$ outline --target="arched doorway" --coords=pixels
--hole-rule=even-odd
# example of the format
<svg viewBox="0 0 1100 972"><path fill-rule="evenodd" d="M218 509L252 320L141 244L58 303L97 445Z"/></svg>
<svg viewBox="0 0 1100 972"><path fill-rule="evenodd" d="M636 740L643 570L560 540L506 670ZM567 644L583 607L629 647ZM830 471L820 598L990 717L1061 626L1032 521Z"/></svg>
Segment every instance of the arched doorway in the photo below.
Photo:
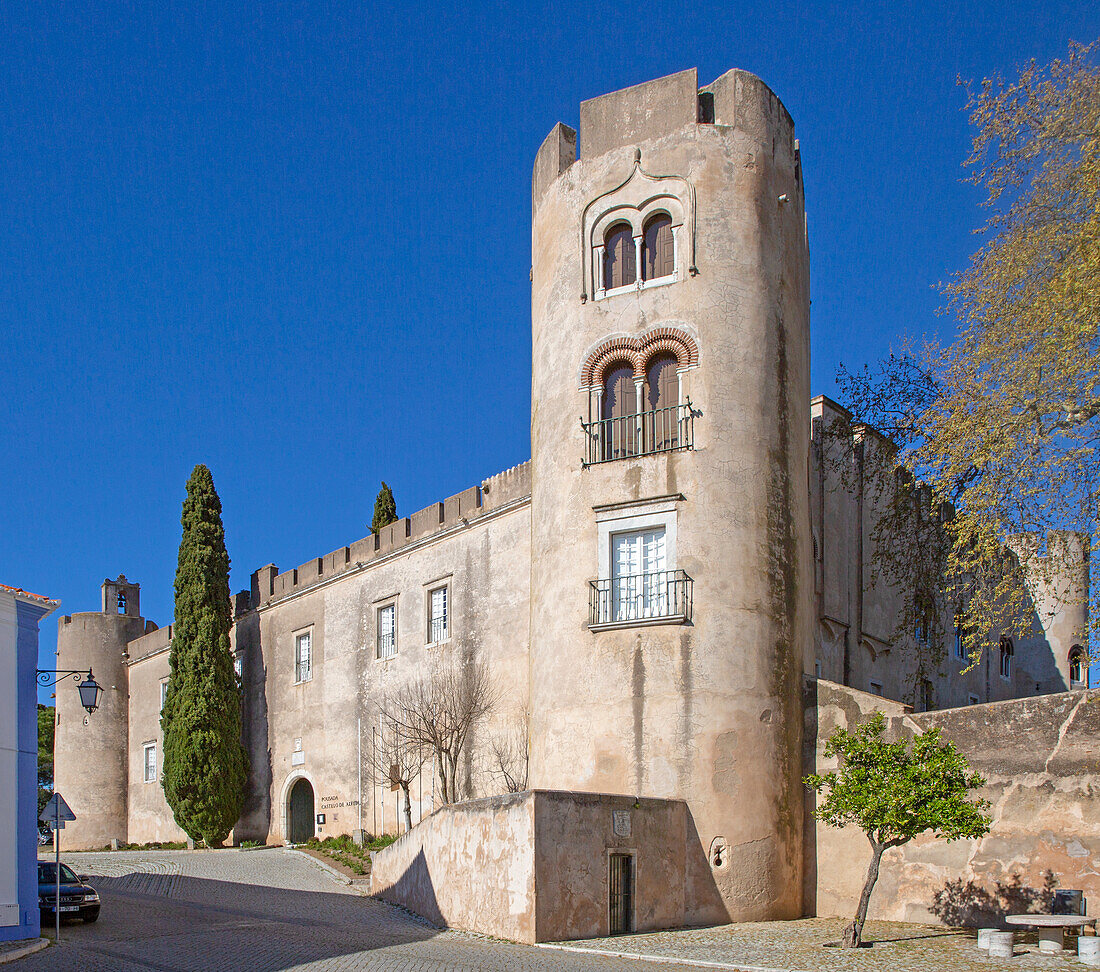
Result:
<svg viewBox="0 0 1100 972"><path fill-rule="evenodd" d="M314 793L311 784L304 778L300 778L293 784L288 799L288 839L290 843L304 843L314 836Z"/></svg>

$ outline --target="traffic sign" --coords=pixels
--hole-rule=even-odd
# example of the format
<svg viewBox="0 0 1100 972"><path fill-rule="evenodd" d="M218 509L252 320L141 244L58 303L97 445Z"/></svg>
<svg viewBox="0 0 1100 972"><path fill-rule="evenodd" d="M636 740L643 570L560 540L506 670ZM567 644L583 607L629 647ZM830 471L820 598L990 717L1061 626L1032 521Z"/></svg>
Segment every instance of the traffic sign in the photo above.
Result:
<svg viewBox="0 0 1100 972"><path fill-rule="evenodd" d="M40 815L40 820L45 823L76 820L76 816L63 798L60 793L55 792L48 801Z"/></svg>

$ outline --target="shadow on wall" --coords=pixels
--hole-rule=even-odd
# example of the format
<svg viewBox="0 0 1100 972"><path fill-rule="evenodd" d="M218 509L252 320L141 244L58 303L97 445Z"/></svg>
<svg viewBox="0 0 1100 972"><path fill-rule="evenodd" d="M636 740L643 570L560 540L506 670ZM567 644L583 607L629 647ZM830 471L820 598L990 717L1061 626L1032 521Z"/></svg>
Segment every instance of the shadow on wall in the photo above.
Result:
<svg viewBox="0 0 1100 972"><path fill-rule="evenodd" d="M929 910L947 925L975 927L1001 926L1006 915L1050 911L1057 882L1053 872L1048 870L1045 874L1043 887L1037 888L1023 884L1020 875L1014 875L1007 881L995 881L992 890L973 880L960 879L949 881L935 894Z"/></svg>
<svg viewBox="0 0 1100 972"><path fill-rule="evenodd" d="M416 902L416 907L414 913L439 928L451 927L443 915L437 899L433 882L423 849L421 850L394 884L377 898L397 903Z"/></svg>
<svg viewBox="0 0 1100 972"><path fill-rule="evenodd" d="M245 660L243 674L242 741L247 751L250 765L245 797L240 820L233 832L237 840L254 840L266 843L270 834L272 815L271 811L272 757L269 741L268 702L267 698L268 674L261 647L259 617L255 611L237 620L237 643L245 647Z"/></svg>

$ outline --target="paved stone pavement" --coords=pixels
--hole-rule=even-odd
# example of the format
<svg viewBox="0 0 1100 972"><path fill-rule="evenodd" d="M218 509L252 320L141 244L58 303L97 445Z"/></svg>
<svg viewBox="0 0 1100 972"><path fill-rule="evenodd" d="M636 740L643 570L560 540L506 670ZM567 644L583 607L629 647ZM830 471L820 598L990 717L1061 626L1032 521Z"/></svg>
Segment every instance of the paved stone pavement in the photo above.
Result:
<svg viewBox="0 0 1100 972"><path fill-rule="evenodd" d="M864 942L873 941L872 947L856 950L825 947L827 943L839 941L845 921L838 919L805 919L797 921L734 924L713 928L650 933L604 939L564 943L569 947L650 956L660 956L750 969L754 967L809 972L963 972L990 972L995 969L1041 970L1071 972L1085 969L1071 949L1058 956L1038 955L1034 934L1017 932L1017 955L1012 959L992 959L976 945L976 932L913 924L872 921L865 926ZM634 972L647 972L660 967L640 963Z"/></svg>
<svg viewBox="0 0 1100 972"><path fill-rule="evenodd" d="M639 972L638 961L554 951L496 941L466 933L437 930L397 908L357 894L304 856L275 849L254 851L136 852L73 854L67 859L77 872L90 874L103 902L100 920L91 926L75 921L62 925L62 943L5 966L13 972L221 972L343 972L353 970L570 970L593 969L605 972ZM674 970L683 966L651 966Z"/></svg>

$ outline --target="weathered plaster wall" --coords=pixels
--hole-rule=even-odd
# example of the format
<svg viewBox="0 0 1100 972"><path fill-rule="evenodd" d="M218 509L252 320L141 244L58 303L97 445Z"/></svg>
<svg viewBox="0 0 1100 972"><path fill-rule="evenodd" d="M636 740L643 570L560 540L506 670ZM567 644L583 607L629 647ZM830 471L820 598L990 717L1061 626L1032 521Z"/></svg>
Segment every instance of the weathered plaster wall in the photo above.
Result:
<svg viewBox="0 0 1100 972"><path fill-rule="evenodd" d="M383 899L401 905L440 926L473 930L507 939L531 943L535 941L535 881L534 799L529 792L481 799L438 810L390 846L372 855L371 891Z"/></svg>
<svg viewBox="0 0 1100 972"><path fill-rule="evenodd" d="M697 124L693 71L584 103L580 136L582 158L561 171L562 132L547 142L537 168L533 227L532 542L531 585L532 785L689 800L705 852L717 841L728 848L729 869L714 872L725 902L688 901L691 921L793 917L801 911L800 676L812 634L812 559L806 484L808 446L808 264L801 179L791 120L776 97L758 78L734 71L712 86L716 124ZM634 339L666 325L697 336L698 366L682 372L684 395L696 408L694 450L583 466L586 442L576 416L588 414L590 393L577 379L591 351L614 337ZM636 147L646 173L683 177L695 188L697 221L680 226L676 282L595 299L584 273L590 256L579 249L586 208L631 177ZM693 624L589 631L589 581L602 576L598 516L611 504L634 505L641 516L661 504L675 511L677 567L695 579ZM638 193L668 191L690 208L684 182L649 184L637 177ZM543 189L541 182L556 164L561 174ZM694 229L696 275L688 259Z"/></svg>
<svg viewBox="0 0 1100 972"><path fill-rule="evenodd" d="M609 856L612 852L633 854L635 872L634 929L642 931L688 924L686 886L699 874L710 880L709 896L719 898L684 802L584 793L528 791L519 794L487 798L442 808L388 848L373 854L372 891L384 899L398 903L438 924L526 942L562 940L608 935L609 931Z"/></svg>
<svg viewBox="0 0 1100 972"><path fill-rule="evenodd" d="M609 935L609 854L628 853L634 857L635 889L632 925L636 932L689 925L701 902L717 910L723 903L686 803L682 801L554 791L535 791L536 903L536 928L538 941L588 938ZM615 813L620 815L620 831L615 830Z"/></svg>
<svg viewBox="0 0 1100 972"><path fill-rule="evenodd" d="M131 660L129 664L129 711L130 741L128 757L128 842L135 843L182 841L187 836L176 823L164 795L162 779L164 762L163 736L160 725L161 685L167 681L169 674L169 648L172 626L167 626L130 644ZM145 782L144 745L150 741L157 746L156 780Z"/></svg>
<svg viewBox="0 0 1100 972"><path fill-rule="evenodd" d="M993 823L990 834L982 840L946 842L923 838L886 853L871 904L871 916L904 921L943 921L950 924L986 924L1012 912L1048 909L1051 887L1083 889L1091 916L1100 913L1100 792L1097 776L1100 763L1100 691L1080 691L915 714L898 705L821 680L807 687L806 772L827 767L820 752L833 727L861 722L877 707L885 711L892 734L909 735L938 726L988 782L981 794L992 803ZM807 882L807 912L824 915L852 913L864 876L870 846L859 831L829 829L807 817L807 859L816 858L816 875Z"/></svg>
<svg viewBox="0 0 1100 972"><path fill-rule="evenodd" d="M475 729L462 774L470 784L464 796L493 792L485 753L492 736L524 730L526 713L530 551L529 488L526 466L484 482L476 491L482 500L442 529L411 536L358 569L353 566L328 581L303 586L301 575L287 594L270 599L237 625L238 646L244 653L249 745L254 782L266 796L248 805L237 836L277 841L287 838L287 798L296 779L305 778L313 787L316 813L326 815L318 835L349 833L356 829L392 833L404 829L397 790L371 784L374 736L383 702L411 680L426 674L433 662L468 664L481 661L489 665L499 702L490 717ZM450 638L444 644L427 645L428 591L445 582L450 595ZM388 659L377 658L377 608L396 602L398 654ZM431 812L434 805L435 776L428 764L412 788L414 822ZM295 680L295 636L306 630L312 631L312 678L300 683ZM362 813L360 817L358 731L362 733Z"/></svg>

